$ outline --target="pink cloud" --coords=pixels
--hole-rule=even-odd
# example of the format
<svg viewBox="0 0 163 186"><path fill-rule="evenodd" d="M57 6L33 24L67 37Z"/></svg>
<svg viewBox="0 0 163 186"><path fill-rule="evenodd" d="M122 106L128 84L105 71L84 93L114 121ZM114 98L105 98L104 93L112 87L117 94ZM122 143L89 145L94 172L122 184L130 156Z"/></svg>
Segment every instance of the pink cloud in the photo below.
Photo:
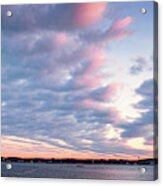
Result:
<svg viewBox="0 0 163 186"><path fill-rule="evenodd" d="M77 82L78 85L87 86L85 87L95 88L99 87L102 83L104 79L104 76L102 74L98 74L99 69L104 66L107 60L107 54L105 50L94 46L89 46L85 51L85 56L87 56L88 62L88 66L85 71L80 77Z"/></svg>
<svg viewBox="0 0 163 186"><path fill-rule="evenodd" d="M105 50L104 49L93 46L92 46L88 48L87 47L86 53L86 57L87 55L90 62L90 65L88 67L86 71L87 74L88 72L88 74L96 72L98 69L104 65L107 59L107 54Z"/></svg>
<svg viewBox="0 0 163 186"><path fill-rule="evenodd" d="M105 2L101 2L97 3L86 3L78 4L75 9L73 22L74 22L75 25L81 27L86 27L94 24L100 21L102 18L105 12L107 5L107 3Z"/></svg>
<svg viewBox="0 0 163 186"><path fill-rule="evenodd" d="M118 30L116 29L120 30L118 29L123 29L127 27L127 26L133 22L133 18L130 16L125 17L127 18L117 20L114 24L113 22L112 29L114 30Z"/></svg>
<svg viewBox="0 0 163 186"><path fill-rule="evenodd" d="M109 107L109 114L110 112L109 118L113 118L112 119L114 122L114 124L119 124L121 120L122 123L123 121L123 120L121 116L120 117L120 112L114 107Z"/></svg>
<svg viewBox="0 0 163 186"><path fill-rule="evenodd" d="M96 101L92 99L87 99L83 100L80 104L81 106L85 108L92 109L100 110L101 111L106 109L106 107L103 103Z"/></svg>
<svg viewBox="0 0 163 186"><path fill-rule="evenodd" d="M107 35L108 39L111 39L118 40L122 39L127 36L131 34L133 32L127 28L133 21L133 18L130 16L125 17L127 18L117 20L113 23L111 27L108 31Z"/></svg>
<svg viewBox="0 0 163 186"><path fill-rule="evenodd" d="M113 97L117 95L117 94L123 87L123 85L118 83L113 83L109 84L107 89L103 97L104 97L104 100L109 100L113 98Z"/></svg>
<svg viewBox="0 0 163 186"><path fill-rule="evenodd" d="M92 76L88 74L83 74L83 76L82 76L78 79L77 84L83 86L91 88L95 88L100 86L102 82L102 77L98 76Z"/></svg>
<svg viewBox="0 0 163 186"><path fill-rule="evenodd" d="M67 34L63 32L58 32L60 33L56 33L54 37L54 43L59 46L65 45L68 41L69 39L68 40L68 35Z"/></svg>

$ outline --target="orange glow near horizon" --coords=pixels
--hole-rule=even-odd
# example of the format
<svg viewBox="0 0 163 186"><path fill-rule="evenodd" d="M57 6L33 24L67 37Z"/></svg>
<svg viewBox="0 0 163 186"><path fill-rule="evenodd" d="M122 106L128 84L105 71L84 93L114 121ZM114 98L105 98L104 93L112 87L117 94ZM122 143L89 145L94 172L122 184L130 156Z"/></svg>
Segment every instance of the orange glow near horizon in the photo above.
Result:
<svg viewBox="0 0 163 186"><path fill-rule="evenodd" d="M61 159L69 158L74 159L118 159L137 160L138 157L142 158L140 159L152 158L152 154L150 151L151 149L147 149L149 152L149 156L129 155L125 154L118 154L110 155L97 153L90 151L79 151L71 150L67 148L61 148L54 145L50 145L47 143L33 140L25 138L23 138L12 136L2 136L1 139L2 149L1 156L4 157L8 157L29 158L35 158L52 159L50 158ZM129 141L127 145L131 145L131 141ZM134 141L133 146L134 148L135 143L135 139ZM142 143L141 139L139 142ZM144 145L143 148L145 147Z"/></svg>

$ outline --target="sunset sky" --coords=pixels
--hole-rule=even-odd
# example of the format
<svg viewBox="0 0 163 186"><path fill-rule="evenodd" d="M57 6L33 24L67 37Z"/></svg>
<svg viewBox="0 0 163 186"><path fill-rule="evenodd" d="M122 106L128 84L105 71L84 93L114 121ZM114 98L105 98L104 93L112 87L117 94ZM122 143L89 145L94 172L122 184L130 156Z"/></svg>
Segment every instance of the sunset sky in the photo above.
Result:
<svg viewBox="0 0 163 186"><path fill-rule="evenodd" d="M2 156L58 158L113 158L117 159L122 158L126 159L149 158L153 157L153 20L153 2L110 3L103 2L99 3L35 5L2 6ZM6 17L6 11L10 9L13 13L13 17ZM147 14L141 14L139 9L143 7L147 9Z"/></svg>

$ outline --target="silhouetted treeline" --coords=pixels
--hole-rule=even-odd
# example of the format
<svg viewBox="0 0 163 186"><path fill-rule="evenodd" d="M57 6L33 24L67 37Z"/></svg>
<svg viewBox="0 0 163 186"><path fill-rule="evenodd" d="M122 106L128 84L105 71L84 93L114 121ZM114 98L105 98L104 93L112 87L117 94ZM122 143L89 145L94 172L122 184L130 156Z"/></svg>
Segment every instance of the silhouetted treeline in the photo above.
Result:
<svg viewBox="0 0 163 186"><path fill-rule="evenodd" d="M158 163L158 160L156 159L151 159L133 160L119 160L107 159L109 160L103 159L84 159L86 160L78 159L58 159L52 158L52 159L34 158L22 158L12 157L6 158L2 157L1 160L3 162L9 162L26 163L65 163L82 164L111 164L134 165L134 164L141 165L153 165Z"/></svg>

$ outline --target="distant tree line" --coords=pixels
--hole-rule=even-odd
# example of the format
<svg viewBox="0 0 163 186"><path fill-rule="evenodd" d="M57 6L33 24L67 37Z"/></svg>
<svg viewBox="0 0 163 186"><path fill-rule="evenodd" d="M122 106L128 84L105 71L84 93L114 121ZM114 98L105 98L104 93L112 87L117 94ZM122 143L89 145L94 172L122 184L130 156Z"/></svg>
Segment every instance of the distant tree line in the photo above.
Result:
<svg viewBox="0 0 163 186"><path fill-rule="evenodd" d="M73 159L69 158L61 159L50 158L52 159L35 158L25 158L9 157L7 158L1 157L1 161L3 162L7 162L24 163L51 163L49 164L55 163L59 164L58 163L62 164L62 163L79 164L115 164L120 165L118 164L127 165L153 165L158 164L158 160L156 159L150 159L132 160L126 160L118 159L120 160L112 159L78 159Z"/></svg>

